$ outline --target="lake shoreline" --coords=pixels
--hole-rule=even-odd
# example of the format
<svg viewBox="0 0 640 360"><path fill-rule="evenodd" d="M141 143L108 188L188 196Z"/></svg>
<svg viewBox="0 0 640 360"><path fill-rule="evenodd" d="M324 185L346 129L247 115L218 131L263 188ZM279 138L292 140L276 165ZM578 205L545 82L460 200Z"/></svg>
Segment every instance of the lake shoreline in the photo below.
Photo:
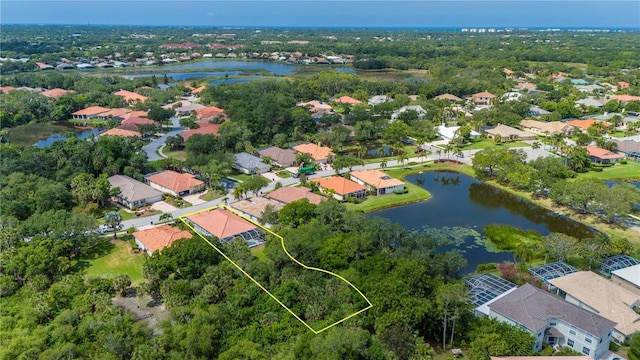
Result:
<svg viewBox="0 0 640 360"><path fill-rule="evenodd" d="M628 239L635 248L640 248L640 234L631 229L622 227L615 225L604 223L594 216L576 213L574 210L564 206L553 204L550 199L533 199L530 194L512 189L493 181L484 181L477 178L474 173L471 167L467 165L462 165L441 163L424 167L419 170L414 168L404 169L392 169L395 170L401 170L403 182L405 177L423 172L449 171L466 175L473 177L473 178L493 187L507 192L542 208L557 213L592 229L596 232L605 233L610 236L615 236ZM385 209L380 208L366 212L371 212ZM618 181L623 179L614 179ZM633 182L633 179L628 180Z"/></svg>

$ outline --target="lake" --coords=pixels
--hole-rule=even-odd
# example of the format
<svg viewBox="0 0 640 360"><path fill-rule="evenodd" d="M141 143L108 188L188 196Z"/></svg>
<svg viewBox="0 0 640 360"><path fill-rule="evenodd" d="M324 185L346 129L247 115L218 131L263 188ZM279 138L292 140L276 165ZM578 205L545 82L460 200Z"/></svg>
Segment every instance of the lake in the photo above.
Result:
<svg viewBox="0 0 640 360"><path fill-rule="evenodd" d="M421 202L371 213L371 216L379 216L401 225L409 230L425 231L434 236L447 238L453 243L442 250L458 249L468 262L467 267L461 270L461 274L474 272L479 264L492 262L513 261L513 253L498 251L485 246L486 241L481 235L487 225L496 223L509 225L528 230L534 230L544 235L553 232L559 232L580 238L589 237L593 234L592 230L584 225L468 176L452 172L427 172L409 176L405 180L422 187L432 194L432 198Z"/></svg>
<svg viewBox="0 0 640 360"><path fill-rule="evenodd" d="M41 140L37 141L34 145L35 147L42 148L50 147L55 141L66 140L69 136L62 134L51 134L48 138ZM76 138L81 139L85 139L91 135L95 135L100 134L101 130L94 128L95 129L85 130L75 135Z"/></svg>
<svg viewBox="0 0 640 360"><path fill-rule="evenodd" d="M125 74L124 77L130 79L141 77L150 77L155 74L160 82L165 74L172 79L180 81L204 77L231 76L239 75L244 71L265 71L273 75L292 75L296 70L308 67L305 65L295 65L271 62L255 61L219 60L206 60L181 64L165 65L158 69L150 69L141 73ZM333 67L328 66L314 66L312 69L337 71L351 73L356 73L355 69L344 67Z"/></svg>

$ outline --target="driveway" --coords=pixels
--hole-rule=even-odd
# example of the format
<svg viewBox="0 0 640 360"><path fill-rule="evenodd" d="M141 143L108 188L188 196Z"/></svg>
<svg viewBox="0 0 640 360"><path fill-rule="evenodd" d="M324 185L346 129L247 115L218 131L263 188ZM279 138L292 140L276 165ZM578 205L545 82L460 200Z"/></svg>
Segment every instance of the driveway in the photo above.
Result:
<svg viewBox="0 0 640 360"><path fill-rule="evenodd" d="M278 181L282 179L274 173L272 172L268 172L266 173L260 174L264 177L270 180L271 181Z"/></svg>
<svg viewBox="0 0 640 360"><path fill-rule="evenodd" d="M175 136L183 130L179 123L179 117L171 117L172 125L172 130L161 136L155 140L148 144L142 147L142 150L146 152L148 162L151 162L159 160L163 158L156 153L156 150L161 147L169 136Z"/></svg>
<svg viewBox="0 0 640 360"><path fill-rule="evenodd" d="M193 205L197 205L205 203L206 201L199 198L205 193L199 193L195 194L186 196L183 196L183 199Z"/></svg>
<svg viewBox="0 0 640 360"><path fill-rule="evenodd" d="M178 208L164 201L160 201L152 204L151 207L152 209L162 211L163 213L167 212L171 212L177 210Z"/></svg>

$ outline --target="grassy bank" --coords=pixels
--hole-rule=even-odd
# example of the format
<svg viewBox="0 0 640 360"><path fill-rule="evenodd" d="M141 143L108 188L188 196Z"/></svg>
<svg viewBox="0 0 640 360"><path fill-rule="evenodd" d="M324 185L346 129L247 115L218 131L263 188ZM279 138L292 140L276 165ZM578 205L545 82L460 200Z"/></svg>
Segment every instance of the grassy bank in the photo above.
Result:
<svg viewBox="0 0 640 360"><path fill-rule="evenodd" d="M347 208L358 211L369 212L420 201L427 199L432 196L429 192L416 185L409 183L405 183L406 186L409 191L405 194L388 194L380 196L368 196L366 200L359 204L347 204Z"/></svg>
<svg viewBox="0 0 640 360"><path fill-rule="evenodd" d="M640 163L638 162L629 161L627 164L618 164L614 166L610 167L604 167L602 172L595 172L591 171L586 173L579 174L577 178L587 178L603 180L624 179L633 179L640 180Z"/></svg>

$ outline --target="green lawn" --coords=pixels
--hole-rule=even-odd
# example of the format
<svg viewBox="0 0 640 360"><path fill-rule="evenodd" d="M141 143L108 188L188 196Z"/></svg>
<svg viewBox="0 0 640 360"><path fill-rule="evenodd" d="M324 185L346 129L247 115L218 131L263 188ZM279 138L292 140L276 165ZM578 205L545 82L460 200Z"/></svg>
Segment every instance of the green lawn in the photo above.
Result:
<svg viewBox="0 0 640 360"><path fill-rule="evenodd" d="M252 175L245 174L235 174L231 176L228 177L230 178L241 181L241 182L245 182L252 178ZM263 176L259 175L253 175L254 176L258 176L262 177ZM267 179L263 177L266 180L269 180Z"/></svg>
<svg viewBox="0 0 640 360"><path fill-rule="evenodd" d="M219 191L215 191L209 190L204 194L199 197L199 198L205 201L211 201L222 197L226 195L226 193Z"/></svg>
<svg viewBox="0 0 640 360"><path fill-rule="evenodd" d="M488 139L477 142L466 145L461 148L463 150L472 150L489 148L494 147L503 147L507 148L522 147L526 147L531 146L525 142L507 142L500 145L489 139Z"/></svg>
<svg viewBox="0 0 640 360"><path fill-rule="evenodd" d="M162 153L168 157L178 159L176 160L186 161L187 157L187 152L184 150L173 150L175 151L170 150L166 147L162 149Z"/></svg>
<svg viewBox="0 0 640 360"><path fill-rule="evenodd" d="M114 276L122 274L129 275L133 284L138 284L143 280L142 269L146 255L145 253L137 253L133 251L128 241L118 240L108 254L92 259L86 259L90 264L86 270L87 275L96 276Z"/></svg>
<svg viewBox="0 0 640 360"><path fill-rule="evenodd" d="M605 167L602 172L594 172L592 171L578 175L578 178L588 178L605 180L612 179L640 179L640 162L627 161L629 162L626 164L618 164L612 167Z"/></svg>
<svg viewBox="0 0 640 360"><path fill-rule="evenodd" d="M250 249L251 254L257 258L258 259L264 259L266 258L266 254L264 252L265 245L260 245Z"/></svg>
<svg viewBox="0 0 640 360"><path fill-rule="evenodd" d="M277 171L276 175L281 178L288 178L292 176L292 175L289 171L285 170L283 170L278 172Z"/></svg>
<svg viewBox="0 0 640 360"><path fill-rule="evenodd" d="M366 200L359 204L353 204L347 203L346 206L353 210L368 212L415 202L427 199L432 195L429 192L416 185L407 182L405 185L409 191L408 193L399 195L395 194L388 194L380 196L368 196Z"/></svg>

